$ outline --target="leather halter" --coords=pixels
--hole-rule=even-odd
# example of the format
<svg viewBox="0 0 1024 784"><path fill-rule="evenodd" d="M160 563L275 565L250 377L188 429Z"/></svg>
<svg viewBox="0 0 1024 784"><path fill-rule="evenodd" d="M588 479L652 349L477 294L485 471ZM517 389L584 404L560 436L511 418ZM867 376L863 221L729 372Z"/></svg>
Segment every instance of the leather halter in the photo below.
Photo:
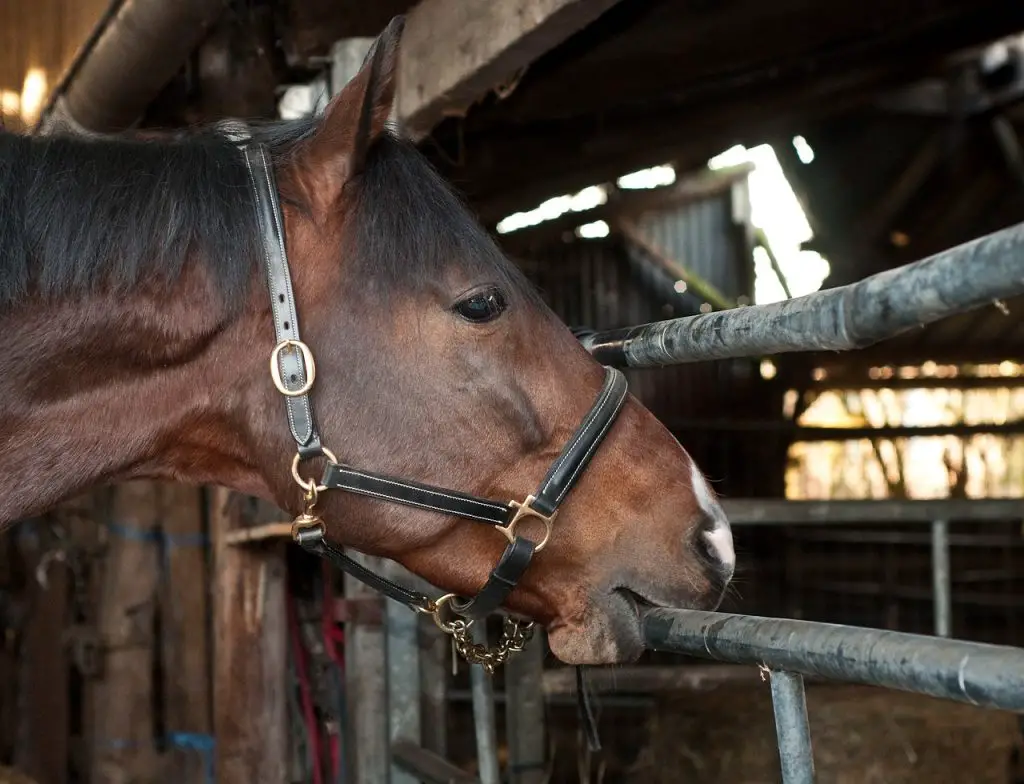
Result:
<svg viewBox="0 0 1024 784"><path fill-rule="evenodd" d="M309 394L317 375L312 351L301 340L287 257L282 219L270 158L264 145L252 142L246 132L239 137L254 192L277 343L271 355L271 374L275 385L285 398L289 429L298 449L292 463L293 478L305 491L305 511L293 523L293 539L307 551L321 556L381 593L417 611L432 614L441 628L453 633L441 616L443 608L472 622L499 609L531 563L532 557L547 544L558 509L589 463L620 412L628 393L624 374L609 366L597 399L536 490L523 501L502 502L354 468L341 462L321 443ZM497 528L509 542L480 592L473 598L465 599L449 594L437 600L393 582L364 567L325 539L325 524L313 511L319 492L329 489L340 490L458 517ZM298 470L302 461L323 456L328 460L320 484L302 478ZM544 536L536 542L518 534L519 525L532 517L544 526Z"/></svg>

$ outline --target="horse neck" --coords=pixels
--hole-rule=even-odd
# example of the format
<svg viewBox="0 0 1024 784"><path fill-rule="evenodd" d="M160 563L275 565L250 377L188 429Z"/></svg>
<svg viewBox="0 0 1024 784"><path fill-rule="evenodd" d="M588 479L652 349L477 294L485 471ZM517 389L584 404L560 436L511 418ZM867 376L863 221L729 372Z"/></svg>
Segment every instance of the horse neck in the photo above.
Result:
<svg viewBox="0 0 1024 784"><path fill-rule="evenodd" d="M261 345L253 336L255 318L227 317L201 272L192 268L172 288L158 292L90 296L47 303L26 304L0 309L0 334L4 335L5 370L0 376L0 526L45 511L66 498L98 485L139 478L163 478L195 483L217 482L264 498L268 491L245 457L252 450L240 428L253 401L245 399L259 361L245 348Z"/></svg>

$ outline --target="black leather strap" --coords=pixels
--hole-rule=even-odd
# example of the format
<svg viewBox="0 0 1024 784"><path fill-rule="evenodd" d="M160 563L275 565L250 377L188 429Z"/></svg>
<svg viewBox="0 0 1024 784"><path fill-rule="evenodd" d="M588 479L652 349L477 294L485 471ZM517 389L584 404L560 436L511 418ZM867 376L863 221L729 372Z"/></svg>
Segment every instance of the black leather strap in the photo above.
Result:
<svg viewBox="0 0 1024 784"><path fill-rule="evenodd" d="M328 461L321 483L327 488L344 490L381 499L489 524L503 526L511 520L511 511L508 505L446 489L359 470Z"/></svg>
<svg viewBox="0 0 1024 784"><path fill-rule="evenodd" d="M530 564L535 551L536 544L530 540L516 536L505 549L501 558L490 574L484 586L473 599L464 602L452 601L450 606L454 612L462 616L473 619L483 618L499 609L504 603Z"/></svg>
<svg viewBox="0 0 1024 784"><path fill-rule="evenodd" d="M255 196L254 202L262 235L265 267L271 299L274 328L277 345L286 340L301 341L285 243L284 231L272 167L265 146L261 144L250 144L242 147ZM322 448L316 427L308 392L300 395L285 397L290 430L303 459L322 455ZM291 392L305 386L309 371L304 358L298 347L289 347L278 352L278 365L283 386Z"/></svg>
<svg viewBox="0 0 1024 784"><path fill-rule="evenodd" d="M615 420L626 398L628 387L625 377L619 370L608 367L603 387L590 411L550 468L535 497L533 507L549 517L558 507L583 471Z"/></svg>
<svg viewBox="0 0 1024 784"><path fill-rule="evenodd" d="M297 542L310 553L327 559L338 568L352 575L367 585L388 597L408 606L427 611L433 606L433 602L426 595L393 582L369 570L329 543L324 537L324 528L322 524L313 527L300 529L296 535Z"/></svg>

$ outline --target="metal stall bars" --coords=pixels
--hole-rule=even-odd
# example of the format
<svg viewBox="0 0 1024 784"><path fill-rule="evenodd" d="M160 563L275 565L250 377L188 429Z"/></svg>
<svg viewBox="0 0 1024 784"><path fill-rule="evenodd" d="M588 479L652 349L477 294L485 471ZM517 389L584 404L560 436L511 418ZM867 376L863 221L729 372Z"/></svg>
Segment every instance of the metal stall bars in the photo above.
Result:
<svg viewBox="0 0 1024 784"><path fill-rule="evenodd" d="M784 784L807 784L815 780L810 735L802 683L804 675L901 690L979 706L1014 711L1024 711L1024 649L841 625L687 610L656 609L646 612L643 625L645 644L652 650L673 652L737 664L757 665L771 672L773 701Z"/></svg>
<svg viewBox="0 0 1024 784"><path fill-rule="evenodd" d="M873 275L858 282L775 303L737 308L614 330L581 334L582 343L600 362L625 368L656 367L693 362L815 350L845 350L862 348L920 326L1024 293L1024 222L984 236L919 261Z"/></svg>
<svg viewBox="0 0 1024 784"><path fill-rule="evenodd" d="M941 498L916 500L905 499L796 501L777 499L723 499L722 504L730 523L735 526L792 525L855 525L875 523L921 524L930 526L931 566L934 634L938 637L950 637L953 633L953 601L950 550L949 521L955 520L979 523L1024 519L1024 500L1009 498L987 499Z"/></svg>

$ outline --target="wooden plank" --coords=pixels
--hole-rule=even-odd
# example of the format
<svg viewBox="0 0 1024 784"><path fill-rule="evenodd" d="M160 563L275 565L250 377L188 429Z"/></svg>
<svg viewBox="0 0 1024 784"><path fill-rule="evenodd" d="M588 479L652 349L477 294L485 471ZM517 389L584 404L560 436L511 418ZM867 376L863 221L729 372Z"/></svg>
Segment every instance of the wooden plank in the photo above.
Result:
<svg viewBox="0 0 1024 784"><path fill-rule="evenodd" d="M212 703L208 646L208 616L209 576L207 568L207 543L203 523L203 494L198 488L165 482L160 488L164 551L164 577L160 593L164 723L170 754L165 772L167 782L203 782L208 780L212 759Z"/></svg>
<svg viewBox="0 0 1024 784"><path fill-rule="evenodd" d="M26 665L24 686L25 691L20 700L25 712L18 718L22 725L20 731L27 742L21 749L27 758L15 760L19 769L43 784L63 784L68 781L69 725L69 663L63 640L69 613L69 574L66 565L56 563L46 572L45 587L33 578L29 585L29 610L21 654Z"/></svg>
<svg viewBox="0 0 1024 784"><path fill-rule="evenodd" d="M420 665L420 652L418 638L419 615L403 605L393 600L385 600L387 672L387 692L390 744L401 738L418 745L421 741ZM417 779L393 763L391 767L390 784L417 784ZM396 563L387 573L388 579L395 579L400 569Z"/></svg>
<svg viewBox="0 0 1024 784"><path fill-rule="evenodd" d="M257 542L272 539L291 539L292 522L273 522L236 529L225 532L224 541L226 545L239 545L251 542Z"/></svg>
<svg viewBox="0 0 1024 784"><path fill-rule="evenodd" d="M431 618L419 615L421 648L420 664L421 684L421 731L423 748L443 757L448 754L448 735L447 731L449 678L452 652L449 638L436 625Z"/></svg>
<svg viewBox="0 0 1024 784"><path fill-rule="evenodd" d="M967 499L832 501L791 501L776 499L722 499L722 505L732 525L815 524L928 523L938 519L973 522L1018 520L1024 518L1024 499Z"/></svg>
<svg viewBox="0 0 1024 784"><path fill-rule="evenodd" d="M394 745L394 758L398 767L407 772L426 784L481 784L478 779L455 765L440 755L418 746L407 740L399 740Z"/></svg>
<svg viewBox="0 0 1024 784"><path fill-rule="evenodd" d="M115 487L110 518L106 526L109 536L96 623L103 651L102 675L94 686L90 721L92 737L91 783L100 784L154 780L160 757L154 744L155 731L153 665L155 658L155 618L159 564L156 540L159 511L157 487L153 482L133 481Z"/></svg>
<svg viewBox="0 0 1024 784"><path fill-rule="evenodd" d="M283 784L287 781L288 727L286 691L287 653L286 579L285 542L259 548L230 547L225 541L225 533L242 525L242 498L235 499L229 491L219 488L210 492L210 529L214 551L213 595L214 599L214 719L217 781L222 784Z"/></svg>
<svg viewBox="0 0 1024 784"><path fill-rule="evenodd" d="M345 747L349 750L347 779L355 784L377 784L388 781L390 769L385 630L380 624L348 621L345 628L345 644L347 711L349 719L346 726L349 736L345 740ZM343 576L345 600L369 603L385 602L380 595L347 573ZM352 551L348 554L373 571L381 571L383 561Z"/></svg>
<svg viewBox="0 0 1024 784"><path fill-rule="evenodd" d="M472 104L492 89L590 23L616 4L620 0L519 0L504 2L472 3L461 0L423 0L409 12L402 39L396 103L397 113L411 138L420 139L446 116L464 114Z"/></svg>
<svg viewBox="0 0 1024 784"><path fill-rule="evenodd" d="M510 657L505 666L505 676L507 699L505 708L509 755L508 776L510 784L544 784L549 778L547 767L547 746L543 681L546 646L542 633L536 632L534 640L517 655ZM571 668L565 668L565 672L575 674Z"/></svg>

